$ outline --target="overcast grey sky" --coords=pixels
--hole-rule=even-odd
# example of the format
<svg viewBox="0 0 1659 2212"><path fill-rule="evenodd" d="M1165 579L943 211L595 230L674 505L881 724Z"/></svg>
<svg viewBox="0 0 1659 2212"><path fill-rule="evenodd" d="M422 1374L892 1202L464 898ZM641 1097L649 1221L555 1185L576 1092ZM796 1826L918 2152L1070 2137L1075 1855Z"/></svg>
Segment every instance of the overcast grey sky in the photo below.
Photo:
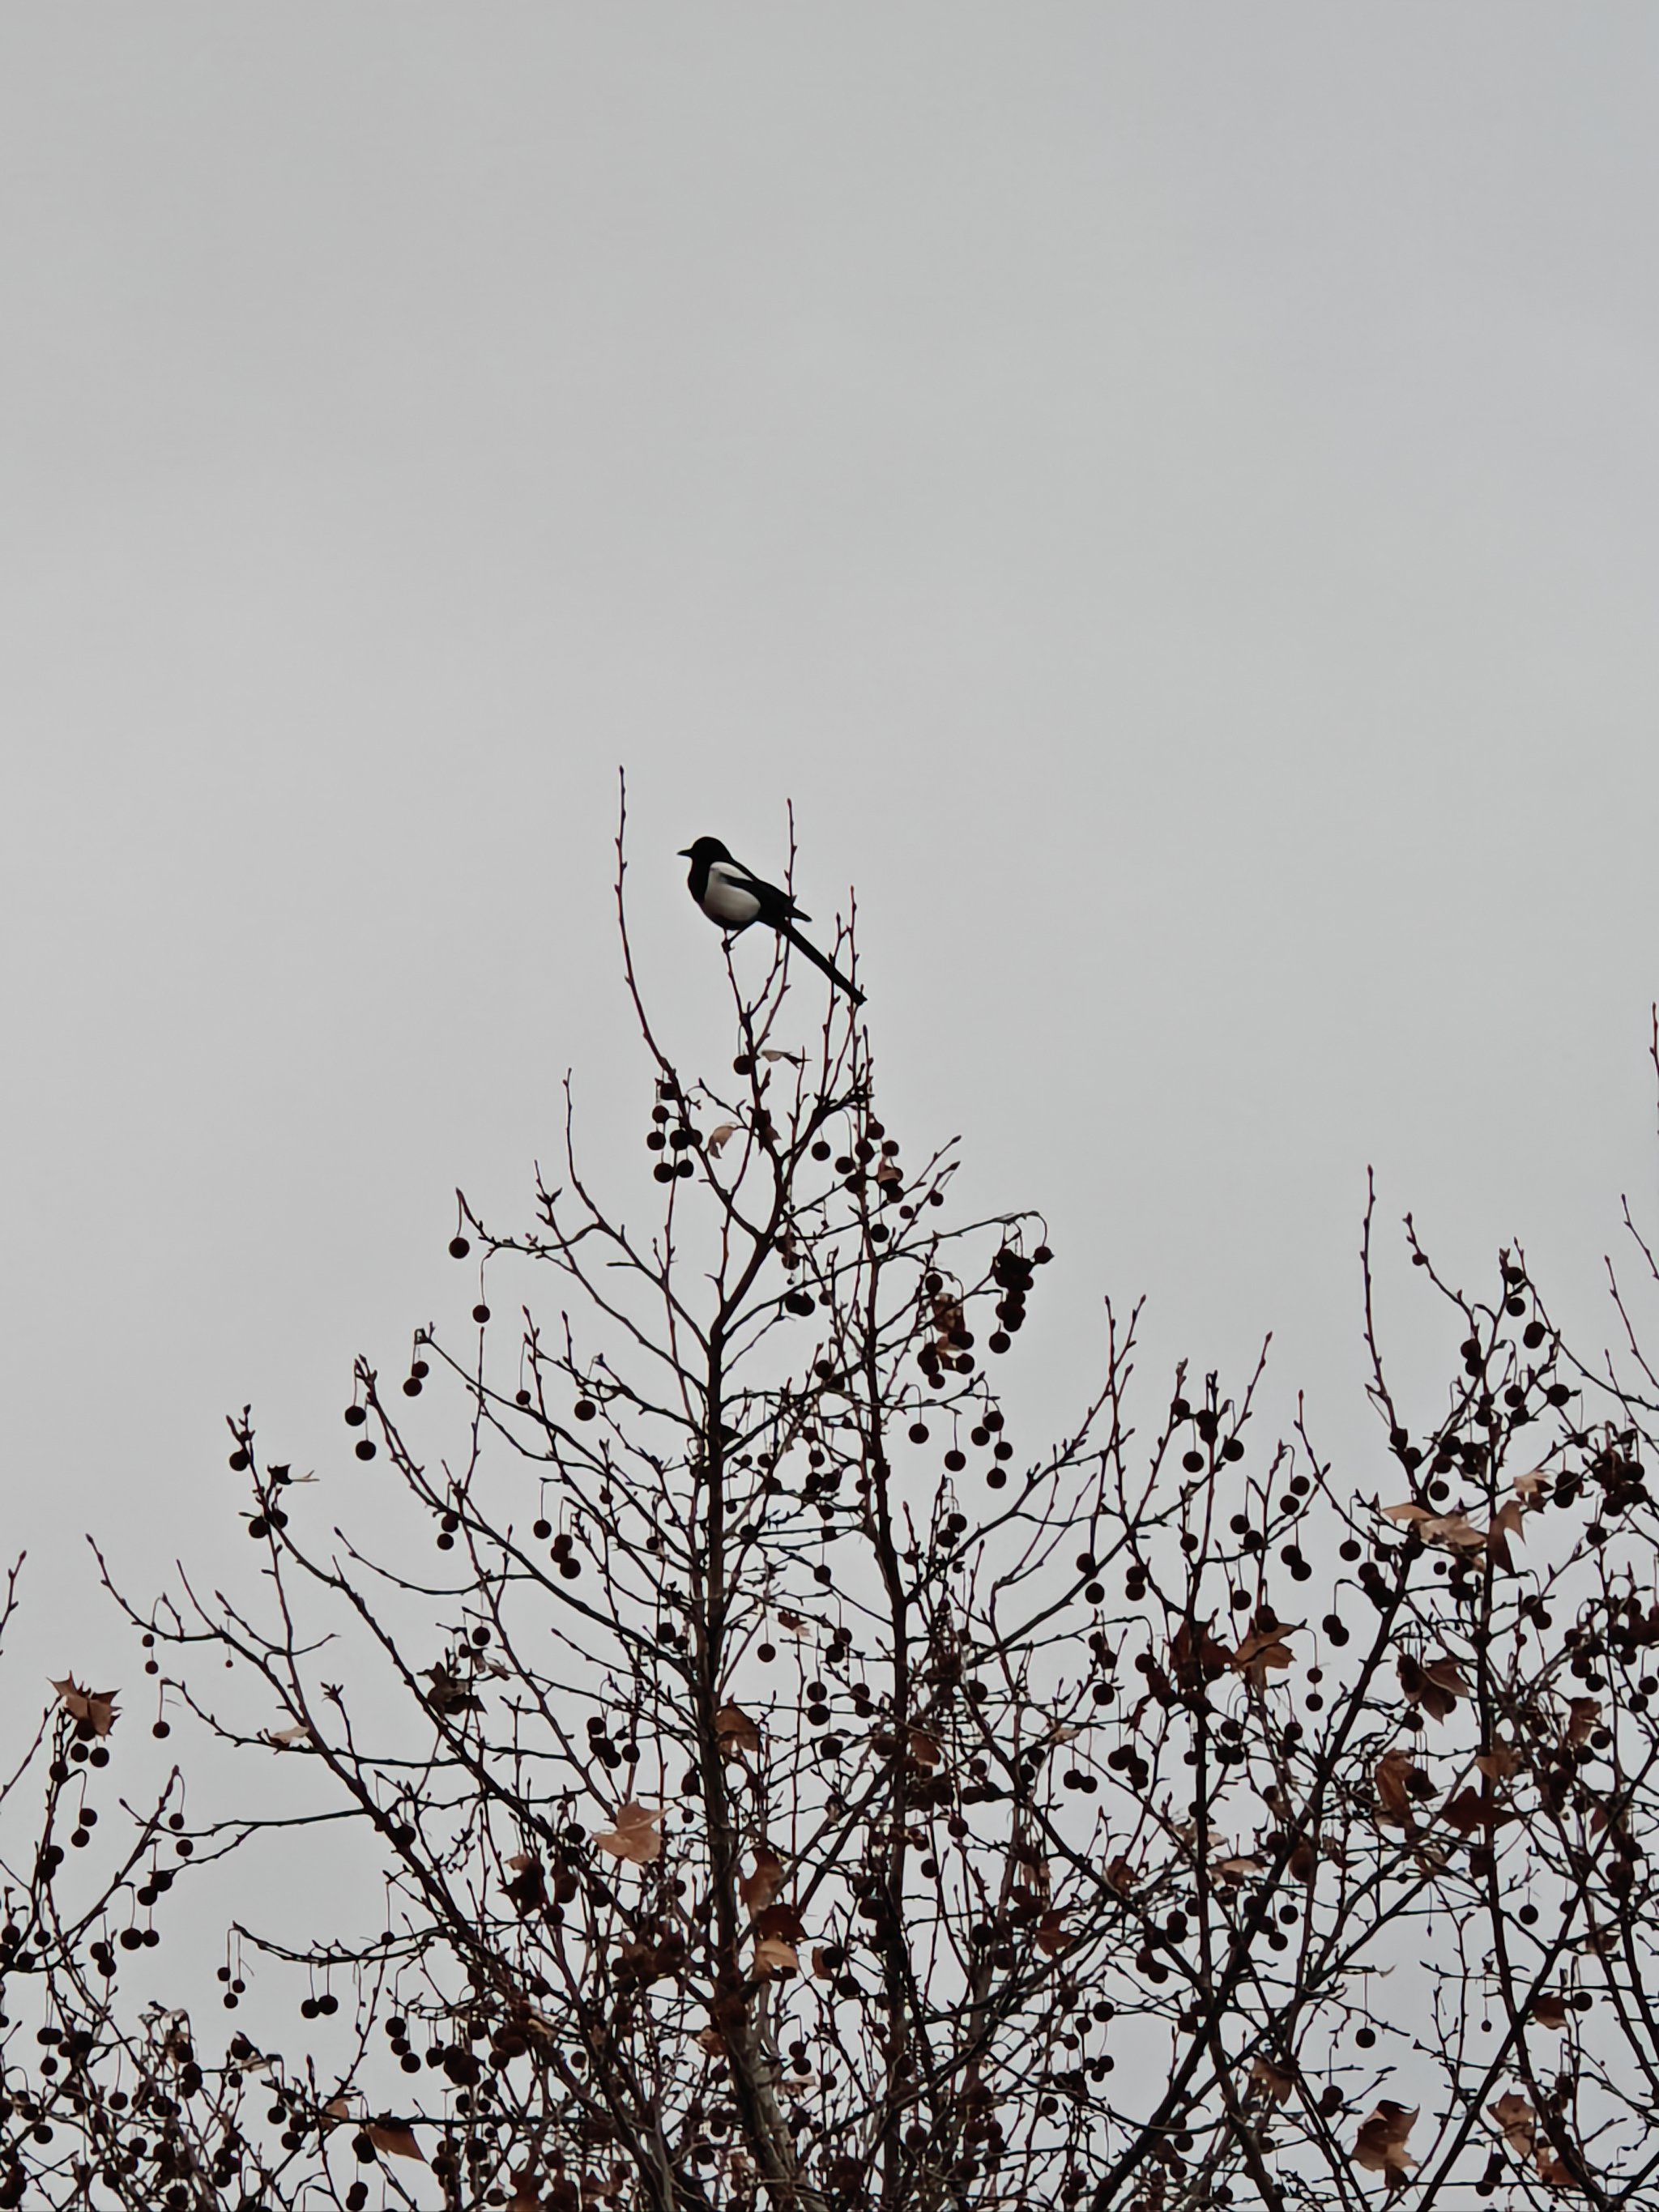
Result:
<svg viewBox="0 0 1659 2212"><path fill-rule="evenodd" d="M1620 1191L1653 1188L1654 845L1659 514L1659 17L1649 5L1053 5L178 7L9 7L0 18L0 637L3 637L4 1461L8 1539L36 1553L34 1630L58 1666L133 1670L86 1588L79 1533L102 1530L144 1586L179 1549L209 1570L236 1535L221 1415L248 1398L295 1461L343 1465L349 1355L399 1358L412 1323L457 1319L467 1289L443 1255L455 1182L505 1221L556 1145L561 1074L573 1066L599 1173L638 1179L647 1079L622 1018L607 892L616 769L629 765L641 957L689 1069L726 1058L717 939L686 902L676 848L708 830L770 869L796 803L803 903L827 917L854 882L886 1113L912 1147L959 1129L979 1198L1048 1210L1053 1375L1082 1384L1095 1297L1151 1294L1154 1348L1231 1369L1273 1327L1277 1373L1368 1480L1355 1254L1366 1163L1461 1273L1516 1231L1588 1328Z"/></svg>

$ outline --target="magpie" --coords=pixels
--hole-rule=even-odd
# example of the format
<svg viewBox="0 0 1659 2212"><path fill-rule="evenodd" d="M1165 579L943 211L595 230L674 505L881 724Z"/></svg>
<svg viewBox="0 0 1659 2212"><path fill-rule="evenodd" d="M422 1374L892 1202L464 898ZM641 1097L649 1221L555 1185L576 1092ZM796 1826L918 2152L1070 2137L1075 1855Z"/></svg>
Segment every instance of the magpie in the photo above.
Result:
<svg viewBox="0 0 1659 2212"><path fill-rule="evenodd" d="M863 1005L865 994L798 932L793 922L810 921L786 892L758 878L735 860L720 840L703 836L679 854L691 860L687 885L694 900L710 920L731 934L737 934L757 921L772 928L848 994L855 1006Z"/></svg>

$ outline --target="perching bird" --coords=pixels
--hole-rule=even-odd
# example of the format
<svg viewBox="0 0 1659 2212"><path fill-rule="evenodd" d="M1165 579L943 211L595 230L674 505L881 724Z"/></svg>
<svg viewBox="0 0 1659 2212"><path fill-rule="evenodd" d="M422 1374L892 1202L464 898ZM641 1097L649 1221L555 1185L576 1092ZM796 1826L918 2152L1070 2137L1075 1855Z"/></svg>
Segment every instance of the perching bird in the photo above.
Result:
<svg viewBox="0 0 1659 2212"><path fill-rule="evenodd" d="M733 858L720 840L703 836L680 854L692 862L687 881L691 896L708 917L724 930L735 935L757 921L772 928L848 994L855 1006L864 1004L864 994L799 933L793 924L811 919L797 907L788 894L754 875Z"/></svg>

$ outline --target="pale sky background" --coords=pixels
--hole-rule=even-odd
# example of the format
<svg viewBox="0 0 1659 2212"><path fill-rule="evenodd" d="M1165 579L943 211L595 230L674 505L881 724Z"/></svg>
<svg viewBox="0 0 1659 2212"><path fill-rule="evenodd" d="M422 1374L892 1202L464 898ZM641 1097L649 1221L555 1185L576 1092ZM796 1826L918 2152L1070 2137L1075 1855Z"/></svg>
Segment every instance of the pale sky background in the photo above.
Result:
<svg viewBox="0 0 1659 2212"><path fill-rule="evenodd" d="M1624 1192L1652 1194L1659 497L1659 15L1650 5L1057 5L178 6L14 7L0 16L0 666L3 666L3 1539L33 1554L10 1704L28 1713L48 1663L137 1686L136 1654L91 1589L80 1539L95 1529L145 1589L182 1553L207 1580L244 1555L222 1415L250 1398L281 1455L361 1481L338 1419L357 1349L398 1366L415 1322L459 1321L470 1284L443 1255L458 1182L499 1222L526 1218L532 1159L555 1154L562 1074L574 1066L596 1174L639 1194L648 1080L623 1018L608 892L617 763L630 772L637 929L648 984L690 1071L728 1060L717 938L686 901L678 848L708 830L764 872L780 866L793 798L803 903L825 920L854 883L886 1116L911 1149L959 1130L976 1202L1045 1207L1057 1253L1021 1348L1060 1425L1087 1382L1097 1297L1151 1295L1149 1418L1179 1349L1233 1376L1270 1327L1279 1409L1297 1387L1357 1488L1381 1473L1363 1388L1356 1252L1365 1169L1466 1277L1518 1233L1560 1310L1601 1342L1597 1276Z"/></svg>

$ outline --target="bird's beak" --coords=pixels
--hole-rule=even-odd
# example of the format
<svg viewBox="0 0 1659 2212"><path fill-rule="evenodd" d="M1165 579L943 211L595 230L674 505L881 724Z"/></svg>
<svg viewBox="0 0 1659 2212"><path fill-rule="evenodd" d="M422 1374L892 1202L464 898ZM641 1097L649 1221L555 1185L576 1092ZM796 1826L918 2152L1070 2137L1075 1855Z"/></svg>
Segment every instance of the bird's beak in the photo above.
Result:
<svg viewBox="0 0 1659 2212"><path fill-rule="evenodd" d="M681 848L678 856L682 857L692 857L692 855L690 848Z"/></svg>

